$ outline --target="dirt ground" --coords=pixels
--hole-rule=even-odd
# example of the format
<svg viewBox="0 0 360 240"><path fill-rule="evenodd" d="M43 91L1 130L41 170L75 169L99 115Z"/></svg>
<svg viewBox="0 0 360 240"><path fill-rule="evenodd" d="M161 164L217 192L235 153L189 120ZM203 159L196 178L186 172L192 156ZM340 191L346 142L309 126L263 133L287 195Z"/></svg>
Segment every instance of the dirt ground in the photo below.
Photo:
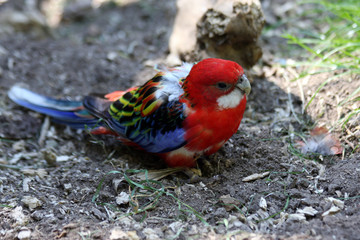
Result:
<svg viewBox="0 0 360 240"><path fill-rule="evenodd" d="M332 126L339 113L333 100L336 95L343 99L360 85L360 76L353 76L352 83L343 84L344 78L333 82L320 92L306 114L302 114L303 103L309 100L313 91L329 76L321 75L311 79L300 88L298 83L289 81L291 71L275 64L282 59L297 59L301 50L288 51L285 40L280 38L281 33L293 26L289 23L266 31L263 37L264 58L253 70L252 90L240 129L217 154L198 160L203 176L192 182L184 173L176 173L158 181L144 184L149 190L140 190L127 178L134 169L160 169L164 167L156 158L121 145L112 137L94 137L83 131L72 130L52 123L48 125L45 117L16 105L7 98L7 91L14 83L20 83L37 92L57 97L69 96L74 98L94 92L103 93L125 88L144 82L154 75L153 64L164 62L168 53L168 41L176 11L175 0L155 0L151 1L135 1L122 5L107 4L94 10L68 11L67 17L57 28L34 35L33 32L15 31L0 36L0 239L223 239L227 238L236 239L360 239L360 186L360 153L351 148L359 143L356 136L345 138L343 133L337 132L345 151L342 155L305 157L294 148L298 133L306 133L316 123ZM269 24L277 16L272 11L282 1L262 1ZM356 115L349 126L349 131L359 126L360 117ZM243 179L254 174L262 175L250 181ZM147 203L154 204L145 210Z"/></svg>

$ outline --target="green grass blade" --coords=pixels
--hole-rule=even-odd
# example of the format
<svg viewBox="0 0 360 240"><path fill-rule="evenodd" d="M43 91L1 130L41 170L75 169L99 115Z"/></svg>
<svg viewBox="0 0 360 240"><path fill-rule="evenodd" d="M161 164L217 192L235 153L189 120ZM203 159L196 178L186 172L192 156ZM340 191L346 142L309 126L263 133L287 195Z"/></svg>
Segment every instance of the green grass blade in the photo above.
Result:
<svg viewBox="0 0 360 240"><path fill-rule="evenodd" d="M328 83L335 79L340 77L344 75L350 74L352 72L345 72L331 77L329 78L325 81L317 88L315 92L312 96L307 104L304 109L307 110L307 109L314 99L321 89Z"/></svg>

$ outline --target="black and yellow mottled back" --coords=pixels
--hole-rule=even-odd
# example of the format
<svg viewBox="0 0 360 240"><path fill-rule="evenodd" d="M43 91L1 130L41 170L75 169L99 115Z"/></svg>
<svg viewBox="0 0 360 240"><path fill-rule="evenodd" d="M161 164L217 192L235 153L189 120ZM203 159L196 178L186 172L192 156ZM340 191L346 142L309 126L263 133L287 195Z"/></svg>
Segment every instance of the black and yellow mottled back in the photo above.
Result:
<svg viewBox="0 0 360 240"><path fill-rule="evenodd" d="M135 143L147 151L156 153L167 152L185 145L183 123L185 118L184 111L184 104L179 101L179 97L175 98L171 95L174 91L168 92L172 89L167 86L168 83L161 72L152 79L139 88L129 91L110 105L104 119L111 129Z"/></svg>

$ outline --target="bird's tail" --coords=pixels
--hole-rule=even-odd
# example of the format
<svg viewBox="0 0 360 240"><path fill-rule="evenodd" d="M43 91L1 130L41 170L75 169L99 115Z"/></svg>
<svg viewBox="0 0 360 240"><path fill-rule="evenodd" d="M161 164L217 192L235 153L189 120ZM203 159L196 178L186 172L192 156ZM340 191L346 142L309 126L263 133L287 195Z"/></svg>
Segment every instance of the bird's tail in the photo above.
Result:
<svg viewBox="0 0 360 240"><path fill-rule="evenodd" d="M56 99L38 94L24 88L17 86L13 86L8 93L9 98L16 103L24 107L46 115L50 116L54 122L65 124L73 128L82 129L87 128L93 128L101 125L101 121L99 118L95 117L89 113L89 111L84 108L82 101L76 101Z"/></svg>

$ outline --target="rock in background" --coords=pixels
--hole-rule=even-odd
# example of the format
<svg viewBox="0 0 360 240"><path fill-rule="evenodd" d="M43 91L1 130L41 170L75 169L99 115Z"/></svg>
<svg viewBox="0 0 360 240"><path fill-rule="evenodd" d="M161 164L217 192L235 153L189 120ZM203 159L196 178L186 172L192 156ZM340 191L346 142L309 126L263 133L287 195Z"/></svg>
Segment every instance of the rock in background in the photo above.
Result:
<svg viewBox="0 0 360 240"><path fill-rule="evenodd" d="M261 57L262 51L259 45L258 40L265 22L260 2L256 0L200 0L196 1L186 0L178 0L177 4L178 10L169 44L170 52L168 59L169 64L177 64L182 61L193 61L208 57L215 57L233 60L248 68L252 67Z"/></svg>
<svg viewBox="0 0 360 240"><path fill-rule="evenodd" d="M17 32L23 32L30 33L31 37L39 38L44 37L49 35L49 29L46 20L45 16L42 14L36 1L19 0L17 1L0 1L0 37L4 36L8 36Z"/></svg>

